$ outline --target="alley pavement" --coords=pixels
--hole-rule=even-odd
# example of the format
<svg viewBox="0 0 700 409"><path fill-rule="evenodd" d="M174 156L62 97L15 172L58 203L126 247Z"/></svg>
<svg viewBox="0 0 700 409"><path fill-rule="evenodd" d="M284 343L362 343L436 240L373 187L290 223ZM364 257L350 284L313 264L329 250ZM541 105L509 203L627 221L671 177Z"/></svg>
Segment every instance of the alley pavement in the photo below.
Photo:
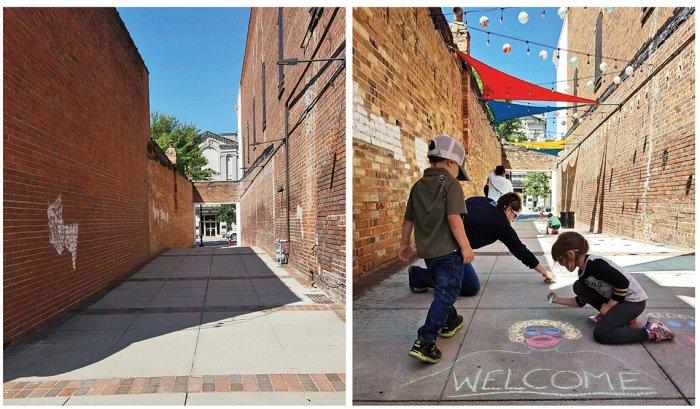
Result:
<svg viewBox="0 0 700 409"><path fill-rule="evenodd" d="M421 363L407 355L419 328L423 323L434 293L412 294L408 287L407 267L402 268L368 289L359 284L362 293L355 295L353 317L353 397L355 404L452 404L485 405L491 404L596 405L632 404L643 405L694 405L695 393L695 309L694 251L644 243L609 235L583 233L591 245L591 253L609 258L632 273L649 296L640 326L650 315L662 320L677 333L673 342L602 345L595 342L586 318L597 312L590 307L576 308L548 305L546 295L551 289L561 296L574 296L571 286L577 276L560 267L552 269L558 283L547 285L539 274L523 265L499 242L476 251L474 265L481 283L481 290L475 297L459 297L456 308L464 318L464 327L453 338L437 340L443 359L435 365ZM557 236L544 235L545 223L538 220L514 223L522 242L546 265L553 266L550 249ZM528 327L544 328L551 337L531 336Z"/></svg>
<svg viewBox="0 0 700 409"><path fill-rule="evenodd" d="M19 342L6 346L4 352L4 405L11 405L294 405L342 405L345 401L345 336L344 307L334 303L322 292L287 270L278 268L267 255L253 248L217 246L173 249L156 258L139 271L88 305L78 308Z"/></svg>

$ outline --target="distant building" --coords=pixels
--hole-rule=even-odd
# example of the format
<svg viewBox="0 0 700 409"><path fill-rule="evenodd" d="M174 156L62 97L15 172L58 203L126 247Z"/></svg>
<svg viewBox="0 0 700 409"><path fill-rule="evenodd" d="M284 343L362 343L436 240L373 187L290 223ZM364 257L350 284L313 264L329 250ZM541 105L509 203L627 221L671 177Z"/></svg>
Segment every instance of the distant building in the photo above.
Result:
<svg viewBox="0 0 700 409"><path fill-rule="evenodd" d="M553 53L552 61L556 68L556 91L567 94L574 92L568 81L567 72L569 59L567 50L568 44L568 19L564 19L557 46L558 50ZM556 132L553 139L558 140L563 139L563 136L566 135L568 128L566 110L555 111L556 122L554 131ZM557 106L562 107L568 106L569 102L556 102Z"/></svg>
<svg viewBox="0 0 700 409"><path fill-rule="evenodd" d="M204 168L213 170L212 181L235 181L239 179L239 145L237 133L216 133L207 131L202 134L203 139L199 146L203 156L208 160ZM227 232L236 231L237 227L216 220L216 210L220 204L202 204L195 207L195 234L198 243L200 236L200 213L203 220L204 241L224 240Z"/></svg>
<svg viewBox="0 0 700 409"><path fill-rule="evenodd" d="M239 154L238 138L236 133L221 133L219 134L207 131L202 134L204 139L199 146L208 163L204 168L212 169L214 173L211 180L238 180L239 176L238 168Z"/></svg>
<svg viewBox="0 0 700 409"><path fill-rule="evenodd" d="M528 116L520 118L521 123L523 132L526 136L528 141L544 141L546 133L546 118L545 114L538 114L536 115Z"/></svg>

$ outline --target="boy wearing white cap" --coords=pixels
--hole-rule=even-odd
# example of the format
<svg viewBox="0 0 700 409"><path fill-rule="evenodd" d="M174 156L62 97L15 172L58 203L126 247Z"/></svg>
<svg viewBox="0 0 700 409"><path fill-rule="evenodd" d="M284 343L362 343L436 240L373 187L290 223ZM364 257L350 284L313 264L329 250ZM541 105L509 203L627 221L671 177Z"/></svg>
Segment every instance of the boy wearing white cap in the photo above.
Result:
<svg viewBox="0 0 700 409"><path fill-rule="evenodd" d="M423 177L414 184L410 192L404 217L399 259L406 262L413 257L409 239L415 227L415 240L418 257L425 259L428 268L436 272L434 298L427 315L425 323L418 331L418 337L409 353L413 357L427 363L437 363L442 354L435 344L436 336L451 337L462 327L463 319L453 306L460 292L464 266L475 258L466 235L461 215L466 213L465 198L458 180L469 180L463 166L465 151L462 145L452 137L445 135L437 135L429 143L428 158L431 166L424 171Z"/></svg>

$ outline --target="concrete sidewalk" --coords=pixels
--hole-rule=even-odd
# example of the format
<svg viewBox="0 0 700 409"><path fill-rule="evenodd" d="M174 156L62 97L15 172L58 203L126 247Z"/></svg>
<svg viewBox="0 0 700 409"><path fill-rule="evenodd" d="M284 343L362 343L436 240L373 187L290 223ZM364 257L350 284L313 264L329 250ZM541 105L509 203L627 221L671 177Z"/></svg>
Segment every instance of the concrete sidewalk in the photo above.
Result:
<svg viewBox="0 0 700 409"><path fill-rule="evenodd" d="M456 306L465 321L463 329L452 339L438 339L438 346L442 351L442 360L436 365L423 364L407 356L418 329L423 323L434 293L412 294L408 288L407 268L403 268L354 299L353 327L354 373L353 396L355 404L417 404L455 403L470 404L640 404L647 405L694 404L694 292L694 254L684 250L642 243L607 235L585 233L591 245L591 253L607 257L631 271L649 296L642 324L649 315L660 317L676 332L675 341L661 344L641 343L614 346L597 344L592 337L593 328L585 319L596 311L589 307L582 309L548 305L544 296L552 289L561 295L574 295L570 287L577 277L560 267L553 270L558 280L557 284L546 285L539 274L521 264L500 242L477 250L474 265L483 286L476 297L460 297ZM553 266L549 250L557 236L544 236L544 223L527 221L514 224L521 238L545 265ZM553 336L539 338L528 334L527 326L546 328Z"/></svg>
<svg viewBox="0 0 700 409"><path fill-rule="evenodd" d="M344 307L333 303L321 291L303 284L285 270L277 268L263 252L241 247L204 247L169 250L85 309L68 313L64 319L42 329L21 342L7 346L4 352L4 404L9 405L161 405L319 404L339 405L345 402L345 334Z"/></svg>

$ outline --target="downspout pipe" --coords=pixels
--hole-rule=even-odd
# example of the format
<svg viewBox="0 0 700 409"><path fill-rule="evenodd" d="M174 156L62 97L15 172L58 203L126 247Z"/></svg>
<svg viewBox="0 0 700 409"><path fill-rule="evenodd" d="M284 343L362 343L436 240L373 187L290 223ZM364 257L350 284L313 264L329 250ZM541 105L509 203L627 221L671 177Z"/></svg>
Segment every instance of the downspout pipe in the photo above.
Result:
<svg viewBox="0 0 700 409"><path fill-rule="evenodd" d="M286 214L286 236L288 245L287 254L289 254L291 247L291 219L290 214L291 210L290 193L290 170L289 159L290 155L289 153L290 149L289 140L289 108L287 102L285 102L284 119L284 132L285 154L285 161L286 205L287 209Z"/></svg>

